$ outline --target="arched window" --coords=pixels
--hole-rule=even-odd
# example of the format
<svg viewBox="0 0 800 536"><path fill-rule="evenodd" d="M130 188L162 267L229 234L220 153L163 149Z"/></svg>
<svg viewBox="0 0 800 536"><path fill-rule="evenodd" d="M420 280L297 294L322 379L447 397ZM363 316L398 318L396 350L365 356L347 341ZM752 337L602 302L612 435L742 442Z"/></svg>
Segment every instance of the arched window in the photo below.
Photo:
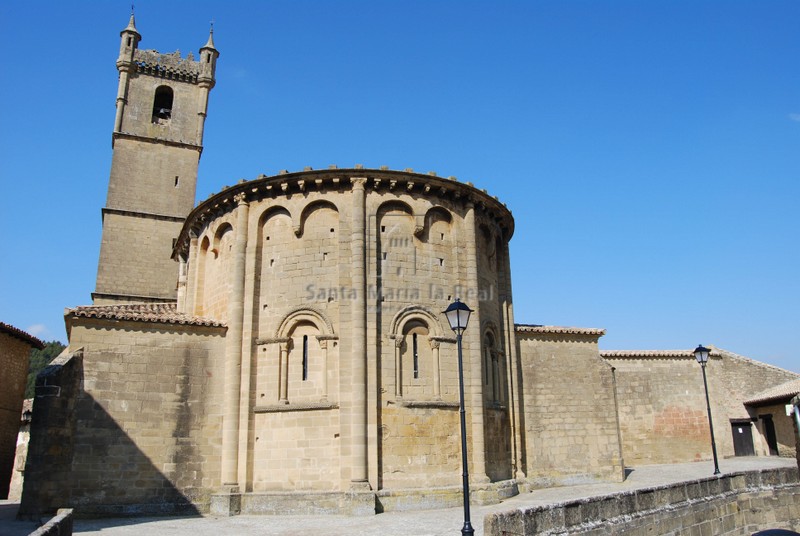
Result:
<svg viewBox="0 0 800 536"><path fill-rule="evenodd" d="M308 381L308 335L303 335L302 344L303 344L302 353L302 381Z"/></svg>
<svg viewBox="0 0 800 536"><path fill-rule="evenodd" d="M405 323L402 330L404 342L402 350L400 369L406 371L401 381L403 385L402 390L407 397L420 399L429 394L432 390L433 373L432 368L429 326L426 321L420 318L413 318Z"/></svg>
<svg viewBox="0 0 800 536"><path fill-rule="evenodd" d="M173 105L173 90L168 86L159 86L155 92L152 116L152 123L163 124L168 121L171 117Z"/></svg>
<svg viewBox="0 0 800 536"><path fill-rule="evenodd" d="M413 356L413 375L415 379L419 379L419 360L418 337L418 333L414 332L412 336Z"/></svg>

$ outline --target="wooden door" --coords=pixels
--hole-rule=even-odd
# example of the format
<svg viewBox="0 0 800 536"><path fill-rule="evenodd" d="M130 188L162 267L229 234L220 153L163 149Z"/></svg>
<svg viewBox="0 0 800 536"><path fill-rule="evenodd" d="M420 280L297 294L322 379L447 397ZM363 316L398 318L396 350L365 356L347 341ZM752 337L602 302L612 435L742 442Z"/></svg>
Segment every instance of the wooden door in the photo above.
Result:
<svg viewBox="0 0 800 536"><path fill-rule="evenodd" d="M754 456L755 454L752 431L752 426L750 422L731 422L732 429L734 449L735 456Z"/></svg>

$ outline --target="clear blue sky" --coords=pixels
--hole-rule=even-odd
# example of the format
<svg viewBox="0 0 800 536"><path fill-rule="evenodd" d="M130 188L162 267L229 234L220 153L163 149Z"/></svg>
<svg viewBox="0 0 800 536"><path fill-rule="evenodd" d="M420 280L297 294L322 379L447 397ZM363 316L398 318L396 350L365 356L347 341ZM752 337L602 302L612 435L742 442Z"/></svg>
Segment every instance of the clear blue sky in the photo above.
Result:
<svg viewBox="0 0 800 536"><path fill-rule="evenodd" d="M710 343L800 373L800 252L800 58L800 2L595 1L504 2L446 1L276 1L268 2L136 0L136 17L142 48L195 53L205 43L210 19L215 19L215 42L220 52L217 87L212 91L198 189L198 200L242 178L332 164L433 171L475 183L508 204L517 222L511 250L517 322L607 328L601 349L673 349ZM127 26L129 1L66 2L7 0L0 4L0 48L3 52L3 82L0 86L0 213L4 242L0 259L0 319L45 339L65 339L62 308L91 303L111 153L120 30Z"/></svg>

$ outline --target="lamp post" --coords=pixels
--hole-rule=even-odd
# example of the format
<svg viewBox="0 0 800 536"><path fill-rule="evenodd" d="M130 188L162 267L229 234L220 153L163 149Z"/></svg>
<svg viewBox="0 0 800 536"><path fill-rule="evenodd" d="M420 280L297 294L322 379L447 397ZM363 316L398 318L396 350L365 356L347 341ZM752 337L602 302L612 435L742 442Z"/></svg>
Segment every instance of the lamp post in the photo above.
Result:
<svg viewBox="0 0 800 536"><path fill-rule="evenodd" d="M465 412L463 371L462 348L462 335L467 326L471 310L468 306L457 299L443 312L447 318L451 328L455 332L457 341L459 385L460 407L460 420L461 436L463 491L464 513L464 523L461 533L465 536L475 535L470 521L469 500L469 486Z"/></svg>
<svg viewBox="0 0 800 536"><path fill-rule="evenodd" d="M694 350L694 355L698 363L700 364L702 369L706 400L707 404L707 410L709 423L714 464L714 475L720 474L716 447L715 442L712 418L707 383L705 368L709 358L710 350L700 345Z"/></svg>

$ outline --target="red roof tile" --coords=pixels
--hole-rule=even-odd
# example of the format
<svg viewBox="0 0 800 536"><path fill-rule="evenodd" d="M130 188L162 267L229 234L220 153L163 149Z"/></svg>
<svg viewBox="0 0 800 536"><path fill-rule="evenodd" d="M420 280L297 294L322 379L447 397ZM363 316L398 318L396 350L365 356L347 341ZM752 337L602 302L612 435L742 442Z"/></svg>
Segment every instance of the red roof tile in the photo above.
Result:
<svg viewBox="0 0 800 536"><path fill-rule="evenodd" d="M44 343L37 338L11 325L0 322L0 333L5 333L20 340L27 343L36 349L40 349L44 348Z"/></svg>
<svg viewBox="0 0 800 536"><path fill-rule="evenodd" d="M176 303L147 303L145 304L97 305L89 306L79 306L65 311L65 316L133 321L152 322L171 324L207 326L212 327L226 327L225 323L213 319L188 315L177 312Z"/></svg>

